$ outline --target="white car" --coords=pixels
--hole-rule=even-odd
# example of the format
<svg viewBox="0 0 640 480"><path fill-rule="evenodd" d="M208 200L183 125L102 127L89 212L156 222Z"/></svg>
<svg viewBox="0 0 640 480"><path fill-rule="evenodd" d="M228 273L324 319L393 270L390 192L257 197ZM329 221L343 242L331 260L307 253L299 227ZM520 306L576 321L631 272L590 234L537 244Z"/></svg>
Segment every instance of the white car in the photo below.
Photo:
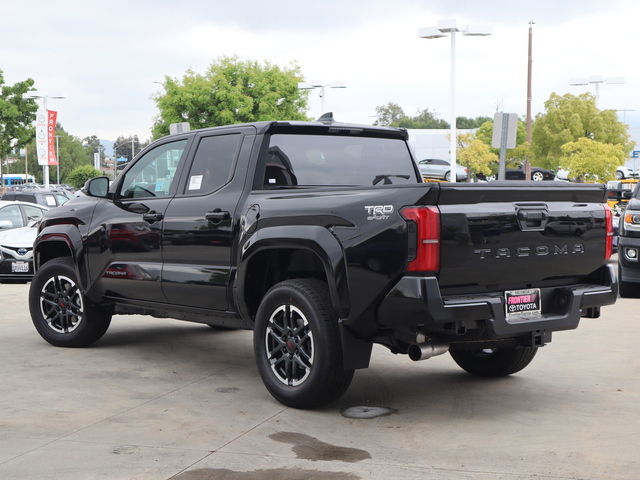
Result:
<svg viewBox="0 0 640 480"><path fill-rule="evenodd" d="M638 171L633 172L635 171L633 169L623 166L618 166L616 172L616 177L618 180L622 180L632 178L638 178Z"/></svg>
<svg viewBox="0 0 640 480"><path fill-rule="evenodd" d="M448 160L434 159L425 159L418 162L420 171L423 177L445 180L446 181L450 181L451 177L451 165ZM468 176L468 172L466 168L459 164L456 164L456 181L465 181Z"/></svg>
<svg viewBox="0 0 640 480"><path fill-rule="evenodd" d="M0 232L0 283L11 282L22 282L26 283L32 279L34 273L33 266L33 244L37 235L38 227L34 224L33 226L21 227Z"/></svg>
<svg viewBox="0 0 640 480"><path fill-rule="evenodd" d="M569 179L569 170L560 166L558 166L555 179L558 180L568 181Z"/></svg>

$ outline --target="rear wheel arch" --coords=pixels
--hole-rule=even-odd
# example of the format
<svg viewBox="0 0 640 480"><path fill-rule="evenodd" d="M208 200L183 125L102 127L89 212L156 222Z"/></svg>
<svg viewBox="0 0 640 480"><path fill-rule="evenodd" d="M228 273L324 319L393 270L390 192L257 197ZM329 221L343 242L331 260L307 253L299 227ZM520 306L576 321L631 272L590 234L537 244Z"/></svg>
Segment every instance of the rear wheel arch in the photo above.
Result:
<svg viewBox="0 0 640 480"><path fill-rule="evenodd" d="M342 246L334 236L325 227L304 226L299 228L293 227L285 227L261 230L252 236L249 248L244 248L239 262L237 281L237 301L242 314L254 318L262 298L273 285L292 278L307 278L321 280L327 284L333 306L340 318L347 316L350 305L346 277L346 263Z"/></svg>

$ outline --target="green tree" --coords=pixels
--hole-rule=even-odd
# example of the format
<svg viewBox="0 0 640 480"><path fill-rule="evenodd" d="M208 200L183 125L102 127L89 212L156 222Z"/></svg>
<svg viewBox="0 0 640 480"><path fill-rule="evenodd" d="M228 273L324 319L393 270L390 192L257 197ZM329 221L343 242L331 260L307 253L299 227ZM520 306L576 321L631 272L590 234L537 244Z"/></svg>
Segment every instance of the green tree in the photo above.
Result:
<svg viewBox="0 0 640 480"><path fill-rule="evenodd" d="M80 188L83 187L87 180L102 175L102 172L101 172L90 165L83 165L75 168L66 178L67 182L76 188Z"/></svg>
<svg viewBox="0 0 640 480"><path fill-rule="evenodd" d="M123 157L129 161L133 159L143 148L147 146L149 142L140 142L137 135L132 135L128 137L119 136L114 143L114 155L115 159Z"/></svg>
<svg viewBox="0 0 640 480"><path fill-rule="evenodd" d="M532 130L532 149L538 166L549 168L557 168L566 157L566 153L562 149L563 145L577 141L581 138L586 138L603 144L620 145L625 155L631 151L632 147L627 130L627 126L618 120L615 110L598 110L595 104L595 97L590 93L581 94L577 96L566 94L562 96L552 93L549 99L545 103L546 113L537 115Z"/></svg>
<svg viewBox="0 0 640 480"><path fill-rule="evenodd" d="M532 153L530 146L526 141L526 125L524 121L518 119L516 135L516 148L506 150L506 168L515 168L521 164L526 160L531 161ZM491 147L493 136L493 128L494 124L491 118L479 126L475 133L476 138L480 140L490 147L490 151L499 157L500 149Z"/></svg>
<svg viewBox="0 0 640 480"><path fill-rule="evenodd" d="M451 126L445 121L436 117L435 112L431 112L428 108L421 110L419 109L414 117L407 117L403 118L398 121L391 124L393 126L410 129L447 129Z"/></svg>
<svg viewBox="0 0 640 480"><path fill-rule="evenodd" d="M56 141L59 165L50 167L50 183L56 183L59 171L60 183L67 183L66 178L69 173L79 165L93 165L93 150L86 147L83 141L65 131L59 122L56 127ZM26 149L28 164L28 169L25 169L25 159L23 157L9 167L10 173L25 173L25 171L34 176L37 182L42 182L42 166L38 165L36 153L35 137L26 145Z"/></svg>
<svg viewBox="0 0 640 480"><path fill-rule="evenodd" d="M37 103L32 99L25 99L24 94L33 90L34 81L30 79L17 83L12 86L4 85L4 80L3 71L0 69L0 160L3 161L12 151L25 145L31 139L35 137L35 131L33 127L33 123L37 109ZM0 178L2 175L2 169L0 169Z"/></svg>
<svg viewBox="0 0 640 480"><path fill-rule="evenodd" d="M239 123L273 120L307 120L306 114L308 91L298 89L298 82L302 81L302 76L299 66L294 63L284 69L266 62L262 64L252 60L243 61L236 56L220 58L210 66L203 76L189 69L181 80L166 76L163 85L165 91L153 98L157 105L159 112L153 128L153 137L158 138L169 133L169 127L171 123L189 122L192 129Z"/></svg>
<svg viewBox="0 0 640 480"><path fill-rule="evenodd" d="M488 121L492 122L492 118L484 116L481 116L474 119L465 117L456 117L456 128L461 129L476 129Z"/></svg>
<svg viewBox="0 0 640 480"><path fill-rule="evenodd" d="M620 144L616 145L598 142L588 138L582 137L574 142L569 142L561 146L562 155L559 159L563 166L569 169L572 175L575 176L578 182L582 182L590 177L595 179L600 182L604 182L615 179L615 173L618 165L623 164L627 157L624 146Z"/></svg>
<svg viewBox="0 0 640 480"><path fill-rule="evenodd" d="M492 175L492 166L496 164L499 160L498 155L492 152L489 146L471 133L467 133L458 135L457 142L457 148L456 157L459 164L467 167L468 171L468 179L472 178L474 173L481 173L487 175Z"/></svg>
<svg viewBox="0 0 640 480"><path fill-rule="evenodd" d="M376 113L377 119L374 123L374 125L383 126L389 126L407 117L402 108L394 102L389 102L385 105L376 107Z"/></svg>

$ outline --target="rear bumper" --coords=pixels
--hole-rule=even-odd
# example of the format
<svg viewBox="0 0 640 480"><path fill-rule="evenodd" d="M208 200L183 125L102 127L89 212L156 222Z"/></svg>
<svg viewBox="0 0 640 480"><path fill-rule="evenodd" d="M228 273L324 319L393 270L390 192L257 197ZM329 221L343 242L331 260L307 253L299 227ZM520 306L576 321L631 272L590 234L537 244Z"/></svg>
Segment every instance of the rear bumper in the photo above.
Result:
<svg viewBox="0 0 640 480"><path fill-rule="evenodd" d="M386 297L378 310L378 322L382 327L397 328L403 327L420 328L433 333L455 334L465 322L472 328L478 328L483 324L490 338L502 338L521 335L533 332L547 332L576 329L582 316L597 316L598 307L615 303L618 293L618 283L613 265L607 264L601 268L599 284L577 284L558 287L541 288L542 312L541 316L508 321L506 317L504 296L503 292L473 295L458 295L442 297L437 279L433 277L403 277Z"/></svg>

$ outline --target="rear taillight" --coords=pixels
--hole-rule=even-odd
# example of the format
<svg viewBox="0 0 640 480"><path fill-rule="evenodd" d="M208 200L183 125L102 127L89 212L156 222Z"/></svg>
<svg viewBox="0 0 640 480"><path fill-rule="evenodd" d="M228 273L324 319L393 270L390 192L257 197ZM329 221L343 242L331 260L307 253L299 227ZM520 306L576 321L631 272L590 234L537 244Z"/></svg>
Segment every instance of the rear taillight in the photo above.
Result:
<svg viewBox="0 0 640 480"><path fill-rule="evenodd" d="M406 271L435 272L439 271L440 265L440 211L435 207L408 207L401 210L401 214L409 223L408 231L409 233L409 262Z"/></svg>
<svg viewBox="0 0 640 480"><path fill-rule="evenodd" d="M605 204L603 206L605 210L606 233L605 250L605 260L609 260L613 252L613 225L612 212L609 206Z"/></svg>

